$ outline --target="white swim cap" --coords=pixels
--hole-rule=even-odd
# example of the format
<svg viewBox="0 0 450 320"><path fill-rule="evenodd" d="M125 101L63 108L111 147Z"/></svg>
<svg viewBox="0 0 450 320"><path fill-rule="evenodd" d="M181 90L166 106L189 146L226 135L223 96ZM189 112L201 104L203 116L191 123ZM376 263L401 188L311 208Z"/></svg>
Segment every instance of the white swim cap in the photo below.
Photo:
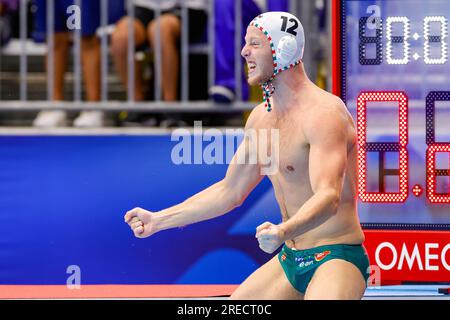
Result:
<svg viewBox="0 0 450 320"><path fill-rule="evenodd" d="M298 18L287 12L274 11L261 14L252 20L249 26L254 26L263 32L269 40L272 51L273 67L273 73L270 79L263 84L264 98L269 112L271 109L269 97L273 92L273 87L269 89L271 80L278 74L283 71L298 65L303 57L305 39L303 27Z"/></svg>

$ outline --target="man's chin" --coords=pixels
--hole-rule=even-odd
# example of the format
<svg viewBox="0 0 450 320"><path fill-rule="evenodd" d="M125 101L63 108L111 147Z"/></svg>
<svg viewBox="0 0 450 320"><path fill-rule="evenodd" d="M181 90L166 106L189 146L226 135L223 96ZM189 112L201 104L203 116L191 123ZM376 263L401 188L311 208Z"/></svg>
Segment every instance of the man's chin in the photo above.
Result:
<svg viewBox="0 0 450 320"><path fill-rule="evenodd" d="M263 82L261 81L260 77L256 77L257 76L253 77L249 77L247 81L250 86L253 86L262 85Z"/></svg>
<svg viewBox="0 0 450 320"><path fill-rule="evenodd" d="M259 84L255 81L254 80L253 78L249 78L248 77L247 82L250 86L255 86Z"/></svg>
<svg viewBox="0 0 450 320"><path fill-rule="evenodd" d="M250 76L247 81L250 86L253 86L262 85L266 82L269 81L270 77L254 76Z"/></svg>

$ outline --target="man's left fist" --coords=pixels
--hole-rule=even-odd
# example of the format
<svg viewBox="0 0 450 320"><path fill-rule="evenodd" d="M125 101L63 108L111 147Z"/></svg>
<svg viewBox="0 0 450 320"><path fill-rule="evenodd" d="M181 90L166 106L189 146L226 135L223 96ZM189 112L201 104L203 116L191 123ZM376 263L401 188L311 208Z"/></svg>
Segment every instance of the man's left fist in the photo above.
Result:
<svg viewBox="0 0 450 320"><path fill-rule="evenodd" d="M272 253L283 244L284 240L284 233L282 229L277 225L275 225L269 222L266 222L257 227L256 232L256 237L259 243L259 247L265 252L270 254Z"/></svg>

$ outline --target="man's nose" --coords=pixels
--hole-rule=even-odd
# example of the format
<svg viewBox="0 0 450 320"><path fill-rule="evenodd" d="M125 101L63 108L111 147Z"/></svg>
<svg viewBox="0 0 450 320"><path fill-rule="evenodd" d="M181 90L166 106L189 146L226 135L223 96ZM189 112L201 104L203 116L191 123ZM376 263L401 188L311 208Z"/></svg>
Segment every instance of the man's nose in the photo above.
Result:
<svg viewBox="0 0 450 320"><path fill-rule="evenodd" d="M244 45L244 46L241 51L241 56L245 58L249 56L249 50L247 45Z"/></svg>

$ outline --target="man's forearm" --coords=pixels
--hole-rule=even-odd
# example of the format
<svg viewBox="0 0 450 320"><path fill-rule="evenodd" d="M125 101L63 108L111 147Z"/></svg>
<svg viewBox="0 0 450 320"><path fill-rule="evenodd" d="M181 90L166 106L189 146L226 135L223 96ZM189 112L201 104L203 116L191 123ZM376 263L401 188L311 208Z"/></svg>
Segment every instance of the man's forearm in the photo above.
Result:
<svg viewBox="0 0 450 320"><path fill-rule="evenodd" d="M323 192L318 192L306 202L304 204L293 217L279 225L283 233L283 237L284 241L292 239L313 229L320 225L337 212L337 207L339 200L339 198L334 191L325 191Z"/></svg>
<svg viewBox="0 0 450 320"><path fill-rule="evenodd" d="M238 206L236 199L233 194L228 191L221 181L215 184L191 197L179 204L155 213L154 218L155 225L158 230L163 230L187 225L217 217L226 213Z"/></svg>

